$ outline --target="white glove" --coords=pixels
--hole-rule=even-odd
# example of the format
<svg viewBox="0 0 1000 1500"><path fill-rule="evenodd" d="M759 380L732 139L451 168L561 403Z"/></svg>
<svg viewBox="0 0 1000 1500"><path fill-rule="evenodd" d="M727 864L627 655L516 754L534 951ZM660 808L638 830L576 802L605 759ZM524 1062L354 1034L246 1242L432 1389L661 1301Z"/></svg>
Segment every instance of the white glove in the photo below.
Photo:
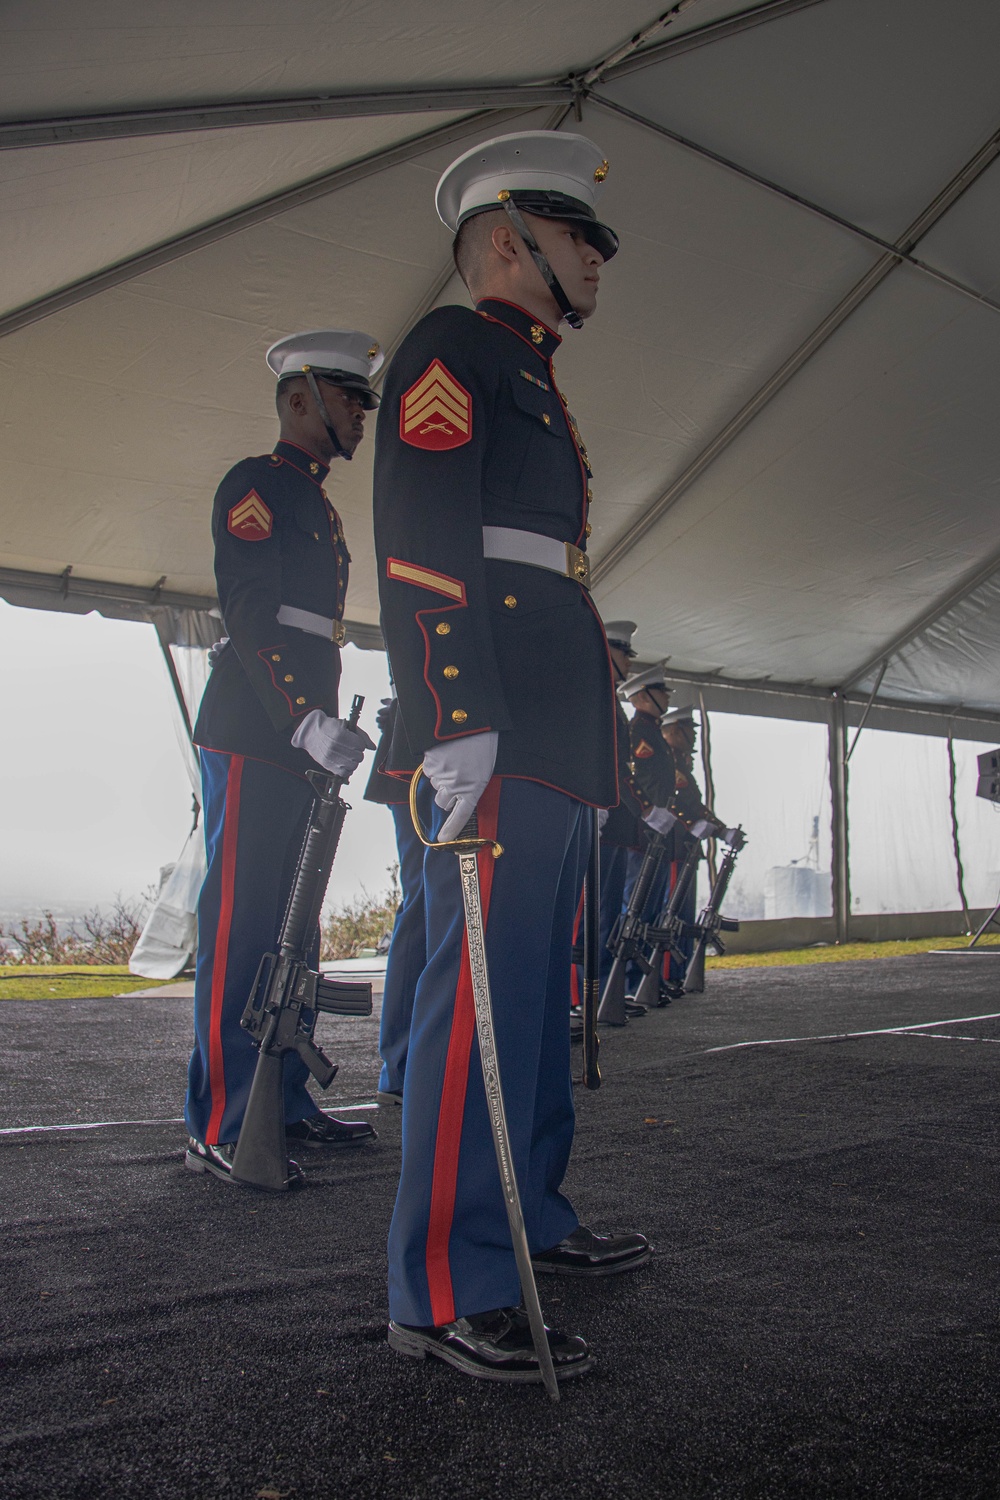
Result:
<svg viewBox="0 0 1000 1500"><path fill-rule="evenodd" d="M746 837L740 828L727 828L721 832L718 836L721 840L729 846L733 847L735 843L740 843L745 842Z"/></svg>
<svg viewBox="0 0 1000 1500"><path fill-rule="evenodd" d="M661 807L652 807L650 811L643 815L643 820L654 832L664 835L677 823L677 819L668 809Z"/></svg>
<svg viewBox="0 0 1000 1500"><path fill-rule="evenodd" d="M348 728L346 721L326 714L315 708L305 715L291 739L293 746L305 750L317 764L333 774L347 779L360 764L366 750L375 748L374 743L363 730Z"/></svg>
<svg viewBox="0 0 1000 1500"><path fill-rule="evenodd" d="M498 743L498 732L486 731L433 746L423 755L423 773L434 787L436 804L449 813L437 836L437 842L443 842L458 836L470 818L493 773Z"/></svg>
<svg viewBox="0 0 1000 1500"><path fill-rule="evenodd" d="M610 809L598 809L598 823L599 833L602 834L609 818Z"/></svg>
<svg viewBox="0 0 1000 1500"><path fill-rule="evenodd" d="M716 825L705 819L701 819L691 825L689 832L695 838L700 840L714 834Z"/></svg>

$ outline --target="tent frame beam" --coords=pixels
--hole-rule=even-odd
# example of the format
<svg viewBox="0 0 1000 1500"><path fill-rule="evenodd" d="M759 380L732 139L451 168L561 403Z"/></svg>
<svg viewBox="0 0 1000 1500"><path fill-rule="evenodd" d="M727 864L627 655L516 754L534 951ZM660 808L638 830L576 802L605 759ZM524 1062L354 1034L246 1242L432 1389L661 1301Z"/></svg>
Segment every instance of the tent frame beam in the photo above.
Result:
<svg viewBox="0 0 1000 1500"><path fill-rule="evenodd" d="M510 84L471 84L412 89L369 90L326 95L291 96L277 99L243 99L152 109L138 109L43 118L0 121L0 151L36 147L344 118L380 117L411 113L517 108L523 110L572 102L584 81L618 77L635 69L739 33L747 29L819 3L824 0L766 0L728 18L644 47L645 38L664 29L696 0L681 0L620 47L578 76L571 74L556 80Z"/></svg>
<svg viewBox="0 0 1000 1500"><path fill-rule="evenodd" d="M884 659L888 662L925 631L942 619L954 608L961 604L1000 570L1000 549L995 549L986 561L965 577L957 586L953 586L933 603L913 622L842 682L841 688L845 691L863 682L872 670Z"/></svg>
<svg viewBox="0 0 1000 1500"><path fill-rule="evenodd" d="M901 262L900 256L891 250L880 257L853 287L679 475L593 565L591 578L599 584L625 558L698 479L884 280ZM1000 154L1000 129L984 143L908 227L894 245L908 254L925 234L939 221Z"/></svg>
<svg viewBox="0 0 1000 1500"><path fill-rule="evenodd" d="M120 261L0 316L0 338L142 275L213 244L233 234L327 196L339 190L484 129L498 127L523 116L524 109L479 112L417 134L266 197Z"/></svg>

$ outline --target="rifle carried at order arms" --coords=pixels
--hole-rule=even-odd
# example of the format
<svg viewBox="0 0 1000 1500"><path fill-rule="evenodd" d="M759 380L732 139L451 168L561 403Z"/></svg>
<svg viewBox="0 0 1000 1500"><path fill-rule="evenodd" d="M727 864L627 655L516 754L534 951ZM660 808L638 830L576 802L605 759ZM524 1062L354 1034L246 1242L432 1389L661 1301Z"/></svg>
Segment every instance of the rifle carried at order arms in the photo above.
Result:
<svg viewBox="0 0 1000 1500"><path fill-rule="evenodd" d="M712 888L708 902L693 928L695 946L685 974L683 987L685 993L702 993L704 989L706 944L710 941L720 954L724 951L719 933L739 931L739 921L721 916L721 906L735 867L736 857L747 841L741 826L730 830L730 840Z"/></svg>
<svg viewBox="0 0 1000 1500"><path fill-rule="evenodd" d="M279 1192L289 1188L285 1134L283 1083L284 1057L292 1052L300 1056L323 1090L328 1087L338 1070L313 1039L318 1012L361 1017L372 1015L371 984L330 980L309 967L307 955L314 938L348 806L340 795L346 779L323 771L306 772L315 795L281 931L278 952L263 955L241 1022L260 1051L232 1166L232 1179L246 1185ZM364 699L355 695L347 726L356 729Z"/></svg>
<svg viewBox="0 0 1000 1500"><path fill-rule="evenodd" d="M608 947L615 957L604 988L597 1017L601 1024L623 1026L628 1023L625 1004L626 986L626 965L633 959L642 965L646 926L642 914L667 847L666 838L657 832L649 832L642 863L626 909L618 918L608 942Z"/></svg>
<svg viewBox="0 0 1000 1500"><path fill-rule="evenodd" d="M642 934L644 950L638 960L645 973L635 993L635 1002L650 1008L661 1003L662 968L665 955L671 954L683 961L683 952L680 946L688 926L677 914L696 875L697 865L702 857L701 837L692 831L685 857L676 875L675 883L662 910L655 921L646 925Z"/></svg>

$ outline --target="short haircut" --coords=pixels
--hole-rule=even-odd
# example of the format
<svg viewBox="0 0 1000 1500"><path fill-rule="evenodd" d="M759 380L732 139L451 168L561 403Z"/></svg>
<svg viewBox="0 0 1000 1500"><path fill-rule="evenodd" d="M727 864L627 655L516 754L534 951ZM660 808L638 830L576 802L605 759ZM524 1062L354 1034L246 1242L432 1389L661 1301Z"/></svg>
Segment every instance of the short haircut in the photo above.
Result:
<svg viewBox="0 0 1000 1500"><path fill-rule="evenodd" d="M453 254L457 270L468 290L474 295L486 276L492 251L492 232L496 227L510 222L505 212L501 209L479 213L468 219L460 226L453 243Z"/></svg>
<svg viewBox="0 0 1000 1500"><path fill-rule="evenodd" d="M278 382L275 393L275 404L280 417L287 407L287 399L296 382L304 380L302 374L296 373L282 377Z"/></svg>

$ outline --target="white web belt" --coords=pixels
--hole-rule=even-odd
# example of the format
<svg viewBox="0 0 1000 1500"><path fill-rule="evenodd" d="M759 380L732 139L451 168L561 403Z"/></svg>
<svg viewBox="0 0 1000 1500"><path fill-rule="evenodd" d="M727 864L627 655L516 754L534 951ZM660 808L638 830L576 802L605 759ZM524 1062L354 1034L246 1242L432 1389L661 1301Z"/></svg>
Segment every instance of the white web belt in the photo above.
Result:
<svg viewBox="0 0 1000 1500"><path fill-rule="evenodd" d="M586 553L571 543L565 543L541 534L512 528L483 526L484 557L508 561L546 569L579 582L585 588L590 588L590 563Z"/></svg>
<svg viewBox="0 0 1000 1500"><path fill-rule="evenodd" d="M313 612L282 604L277 613L278 622L331 641L340 646L344 644L346 637L346 628L342 621L332 619Z"/></svg>

